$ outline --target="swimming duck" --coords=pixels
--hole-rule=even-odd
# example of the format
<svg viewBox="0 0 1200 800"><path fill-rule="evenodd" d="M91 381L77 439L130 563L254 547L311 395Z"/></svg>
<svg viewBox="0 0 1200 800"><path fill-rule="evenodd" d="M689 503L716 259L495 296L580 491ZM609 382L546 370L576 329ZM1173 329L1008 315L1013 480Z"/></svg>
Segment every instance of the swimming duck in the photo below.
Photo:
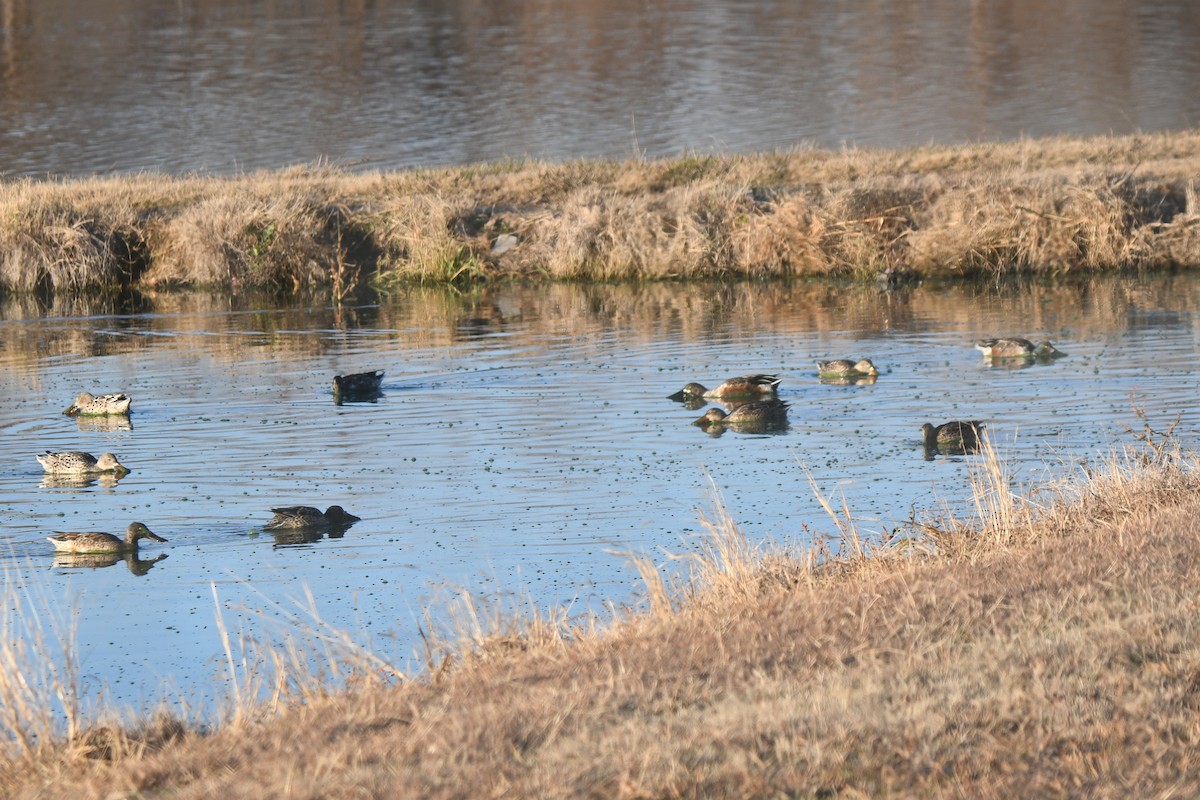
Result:
<svg viewBox="0 0 1200 800"><path fill-rule="evenodd" d="M711 390L698 383L689 383L678 392L670 395L668 399L679 401L700 398L725 399L773 396L782 380L774 375L759 374L732 378L725 381Z"/></svg>
<svg viewBox="0 0 1200 800"><path fill-rule="evenodd" d="M381 382L385 371L378 370L376 371L352 374L341 376L334 376L333 381L333 390L335 395L369 395L379 393L381 389Z"/></svg>
<svg viewBox="0 0 1200 800"><path fill-rule="evenodd" d="M852 378L868 376L873 377L879 374L877 369L869 359L861 359L856 362L846 359L836 359L817 363L820 377L846 378Z"/></svg>
<svg viewBox="0 0 1200 800"><path fill-rule="evenodd" d="M123 393L117 393L94 396L87 392L81 392L73 403L65 409L63 413L70 416L83 416L117 415L128 414L130 410L131 398Z"/></svg>
<svg viewBox="0 0 1200 800"><path fill-rule="evenodd" d="M136 552L138 548L138 541L144 537L165 543L167 540L151 532L143 523L135 522L129 525L123 540L112 534L102 532L66 533L58 533L54 536L47 538L59 552L82 554L96 554Z"/></svg>
<svg viewBox="0 0 1200 800"><path fill-rule="evenodd" d="M281 529L348 525L361 519L345 511L341 506L332 505L323 514L318 508L303 506L297 506L273 508L274 517L263 526L264 529Z"/></svg>
<svg viewBox="0 0 1200 800"><path fill-rule="evenodd" d="M777 398L746 403L735 408L727 414L719 408L711 408L701 417L692 423L704 428L717 425L743 425L766 426L786 424L789 404Z"/></svg>
<svg viewBox="0 0 1200 800"><path fill-rule="evenodd" d="M120 464L115 455L111 453L103 453L97 458L88 453L76 451L62 452L54 452L48 451L44 454L35 456L43 467L45 472L55 474L83 474L109 472L123 474L129 473L129 469Z"/></svg>
<svg viewBox="0 0 1200 800"><path fill-rule="evenodd" d="M976 349L980 350L985 358L1000 359L1016 358L1021 359L1050 359L1062 357L1066 354L1058 350L1047 339L1035 345L1031 340L1018 337L1006 337L977 340L974 345Z"/></svg>
<svg viewBox="0 0 1200 800"><path fill-rule="evenodd" d="M985 426L980 421L952 421L936 426L926 422L922 427L921 431L925 447L929 449L946 448L955 448L972 449L978 447L979 433Z"/></svg>

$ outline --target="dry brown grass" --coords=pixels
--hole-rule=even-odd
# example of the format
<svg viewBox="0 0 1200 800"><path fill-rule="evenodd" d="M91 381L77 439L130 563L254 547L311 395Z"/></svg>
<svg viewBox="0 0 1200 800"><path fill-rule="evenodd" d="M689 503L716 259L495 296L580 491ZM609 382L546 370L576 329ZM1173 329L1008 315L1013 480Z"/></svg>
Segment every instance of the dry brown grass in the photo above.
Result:
<svg viewBox="0 0 1200 800"><path fill-rule="evenodd" d="M1185 797L1200 793L1200 547L1200 480L1194 459L1147 425L1141 444L1054 491L1015 493L1001 459L984 452L974 478L981 519L927 524L919 547L889 541L868 547L833 501L843 556L786 558L750 546L718 504L706 521L711 535L687 558L694 571L673 583L642 559L650 590L649 609L602 628L536 612L484 612L465 599L460 635L430 646L430 677L318 696L271 719L244 722L207 735L186 734L160 722L91 759L54 751L4 769L0 782L7 797L513 797L982 796Z"/></svg>
<svg viewBox="0 0 1200 800"><path fill-rule="evenodd" d="M512 162L394 173L351 174L323 165L225 178L142 175L63 181L0 181L0 289L86 290L116 286L270 286L288 290L332 286L336 297L355 281L372 281L383 289L398 282L471 282L505 277L597 280L750 277L826 274L874 275L882 271L930 275L1194 267L1200 264L1200 215L1193 182L1200 169L1200 131L1117 137L1059 138L896 150L795 151L765 155L691 156L655 161L542 163ZM501 253L495 245L512 235L516 245Z"/></svg>

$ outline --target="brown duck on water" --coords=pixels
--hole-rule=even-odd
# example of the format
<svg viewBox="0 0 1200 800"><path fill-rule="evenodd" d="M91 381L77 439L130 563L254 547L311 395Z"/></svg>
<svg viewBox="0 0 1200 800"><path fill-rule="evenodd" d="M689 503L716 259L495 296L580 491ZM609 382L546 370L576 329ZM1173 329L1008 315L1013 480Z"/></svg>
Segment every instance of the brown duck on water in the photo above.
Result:
<svg viewBox="0 0 1200 800"><path fill-rule="evenodd" d="M924 444L927 449L952 448L957 449L970 450L978 447L980 431L984 428L984 423L977 421L952 421L936 426L926 422L921 429Z"/></svg>
<svg viewBox="0 0 1200 800"><path fill-rule="evenodd" d="M1003 337L997 338L976 340L974 347L982 353L985 358L998 359L1038 359L1047 360L1066 356L1066 354L1058 350L1047 339L1035 345L1032 341L1019 337Z"/></svg>
<svg viewBox="0 0 1200 800"><path fill-rule="evenodd" d="M47 538L55 547L58 552L80 554L108 554L112 553L137 552L139 539L146 538L165 543L167 540L151 532L143 523L135 522L129 525L124 540L110 533L98 532L63 532Z"/></svg>
<svg viewBox="0 0 1200 800"><path fill-rule="evenodd" d="M703 398L718 399L735 399L739 398L750 399L774 396L781 381L776 375L755 374L728 379L713 389L709 389L698 383L689 383L678 392L670 395L668 399L679 401Z"/></svg>

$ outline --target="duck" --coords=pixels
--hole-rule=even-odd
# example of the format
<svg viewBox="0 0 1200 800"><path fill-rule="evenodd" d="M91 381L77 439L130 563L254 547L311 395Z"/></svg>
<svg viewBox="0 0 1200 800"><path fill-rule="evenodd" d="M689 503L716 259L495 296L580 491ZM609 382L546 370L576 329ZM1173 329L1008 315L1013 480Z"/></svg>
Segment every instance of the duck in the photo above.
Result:
<svg viewBox="0 0 1200 800"><path fill-rule="evenodd" d="M123 393L114 393L95 396L87 392L81 392L73 403L64 410L64 414L70 416L81 416L125 415L129 413L131 404L131 397Z"/></svg>
<svg viewBox="0 0 1200 800"><path fill-rule="evenodd" d="M323 513L317 508L305 506L295 506L272 508L274 515L262 528L267 529L286 529L348 525L362 519L347 512L339 505L332 505Z"/></svg>
<svg viewBox="0 0 1200 800"><path fill-rule="evenodd" d="M711 408L692 424L703 427L722 425L736 425L769 426L786 424L789 403L776 399L769 399L742 404L727 413L718 408Z"/></svg>
<svg viewBox="0 0 1200 800"><path fill-rule="evenodd" d="M680 391L670 395L668 399L682 401L701 398L722 399L765 397L774 395L782 380L775 375L757 374L728 379L711 390L698 383L688 383Z"/></svg>
<svg viewBox="0 0 1200 800"><path fill-rule="evenodd" d="M150 531L147 526L140 522L133 522L128 526L124 540L110 533L98 532L60 532L46 539L54 545L56 551L64 553L87 554L137 553L139 539L146 538L165 543L167 540Z"/></svg>
<svg viewBox="0 0 1200 800"><path fill-rule="evenodd" d="M1000 359L1053 359L1067 355L1053 346L1050 341L1044 340L1036 345L1030 340L1019 337L1004 337L978 340L973 345L982 353L985 358Z"/></svg>
<svg viewBox="0 0 1200 800"><path fill-rule="evenodd" d="M113 453L102 453L98 458L88 453L76 451L58 452L47 451L43 454L35 456L47 473L57 474L117 473L123 475L131 471L122 465Z"/></svg>
<svg viewBox="0 0 1200 800"><path fill-rule="evenodd" d="M878 370L870 360L865 358L857 361L852 361L848 359L840 359L818 362L818 372L821 377L852 378L868 376L873 377L878 376Z"/></svg>
<svg viewBox="0 0 1200 800"><path fill-rule="evenodd" d="M367 395L380 393L382 379L385 373L381 369L371 372L357 373L342 376L338 375L333 378L333 390L335 395Z"/></svg>
<svg viewBox="0 0 1200 800"><path fill-rule="evenodd" d="M951 421L937 426L930 423L922 424L921 431L924 445L928 449L936 449L940 447L971 449L978 447L979 437L979 432L985 427L983 423L978 421Z"/></svg>

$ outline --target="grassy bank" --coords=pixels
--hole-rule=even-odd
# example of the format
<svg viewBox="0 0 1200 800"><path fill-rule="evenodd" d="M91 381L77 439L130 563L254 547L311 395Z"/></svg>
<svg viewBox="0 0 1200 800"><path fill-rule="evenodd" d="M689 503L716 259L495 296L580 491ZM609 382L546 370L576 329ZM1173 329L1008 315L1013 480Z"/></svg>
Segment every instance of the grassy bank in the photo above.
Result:
<svg viewBox="0 0 1200 800"><path fill-rule="evenodd" d="M385 288L398 282L466 282L500 278L594 280L843 274L869 277L891 269L901 274L950 276L985 273L1144 269L1200 266L1200 215L1192 182L1200 170L1200 131L1108 138L1062 138L886 151L799 150L780 154L720 157L690 156L658 161L544 163L516 162L391 173L350 173L323 166L224 178L141 175L58 181L0 181L0 290L93 290L118 286L267 286L293 290L318 286L337 297L368 281Z"/></svg>
<svg viewBox="0 0 1200 800"><path fill-rule="evenodd" d="M424 797L1047 796L1195 796L1200 790L1200 722L1200 482L1195 461L1149 433L1146 447L1087 472L1068 487L1014 495L1002 461L985 453L974 472L977 519L926 521L921 536L865 549L852 524L838 516L839 558L822 549L790 556L756 551L718 509L707 522L712 535L698 552L692 583L668 587L652 564L641 564L649 591L648 610L605 626L573 625L556 614L467 626L458 642L431 646L430 677L328 695L310 691L307 703L258 717L248 709L218 731L202 735L170 722L146 722L141 732L83 731L69 744L15 750L0 772L5 797Z"/></svg>

